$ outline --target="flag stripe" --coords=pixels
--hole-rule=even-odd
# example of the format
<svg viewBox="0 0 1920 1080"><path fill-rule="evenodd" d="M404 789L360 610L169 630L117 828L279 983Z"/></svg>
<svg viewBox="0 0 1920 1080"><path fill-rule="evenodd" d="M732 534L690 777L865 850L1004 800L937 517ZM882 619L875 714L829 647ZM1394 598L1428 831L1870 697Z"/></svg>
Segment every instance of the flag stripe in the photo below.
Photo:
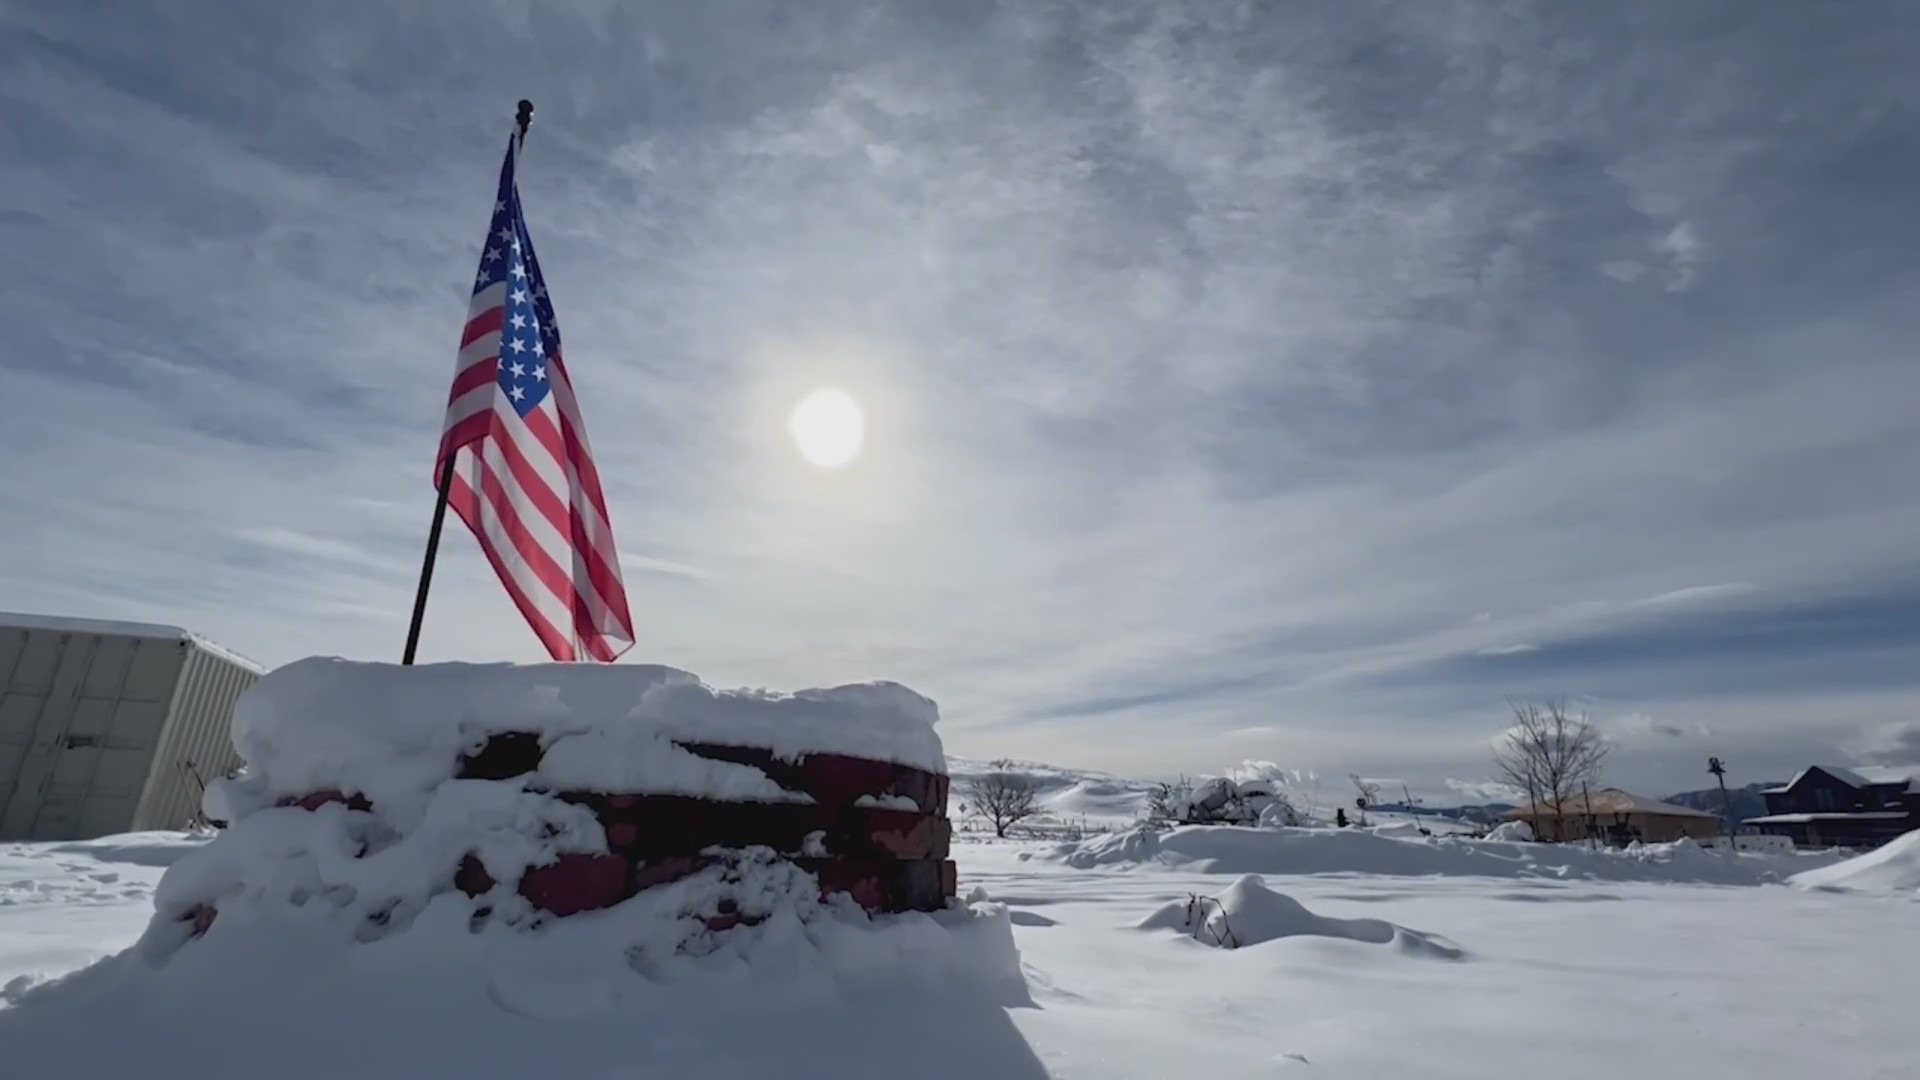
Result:
<svg viewBox="0 0 1920 1080"><path fill-rule="evenodd" d="M571 438L555 425L552 416L542 410L527 416L528 427L556 462L562 465L568 487L575 494L574 505L591 511L593 516L588 523L595 538L595 546L600 548L602 538L611 545L611 529L606 523L606 508L590 454L578 438Z"/></svg>
<svg viewBox="0 0 1920 1080"><path fill-rule="evenodd" d="M570 514L539 486L521 479L518 472L531 469L511 437L504 435L487 442L485 459L488 468L516 485L518 490L528 495L527 505L515 508L522 527L558 567L563 561L574 566L573 589L585 603L595 629L618 629L618 621L612 618L612 597L607 595L609 585L618 590L617 571L585 565L586 553L572 539ZM542 507L536 499L549 505Z"/></svg>
<svg viewBox="0 0 1920 1080"><path fill-rule="evenodd" d="M475 303L470 309L469 321L464 328L461 343L462 349L488 334L501 332L505 322L505 312L501 302L506 290L502 285L494 285L475 297Z"/></svg>
<svg viewBox="0 0 1920 1080"><path fill-rule="evenodd" d="M527 502L553 531L553 543L542 537L543 544L552 552L569 549L592 589L591 599L598 601L594 622L600 629L615 629L619 623L606 621L612 609L625 609L627 600L615 566L610 566L609 549L592 541L586 517L577 505L562 504L556 490L571 486L563 473L556 485L548 471L558 473L557 464L549 460L544 467L537 461L544 456L538 448L530 459L509 430L491 442L489 448L498 451L502 472L509 474L526 497Z"/></svg>
<svg viewBox="0 0 1920 1080"><path fill-rule="evenodd" d="M567 661L575 659L572 643L553 623L520 585L512 569L489 534L474 491L465 478L459 475L456 465L456 475L449 491L448 504L469 527L509 596L555 660Z"/></svg>
<svg viewBox="0 0 1920 1080"><path fill-rule="evenodd" d="M573 584L536 532L511 503L508 485L501 482L499 463L482 457L477 472L481 497L479 507L492 542L513 552L508 562L524 595L542 612L542 616L554 629L571 625L584 643L600 636L588 614L593 597L586 604L574 602L576 593ZM496 445L490 442L485 447L490 450Z"/></svg>
<svg viewBox="0 0 1920 1080"><path fill-rule="evenodd" d="M450 407L461 398L477 391L486 391L489 406L492 398L497 395L497 339L491 353L480 359L468 364L456 373L447 399Z"/></svg>

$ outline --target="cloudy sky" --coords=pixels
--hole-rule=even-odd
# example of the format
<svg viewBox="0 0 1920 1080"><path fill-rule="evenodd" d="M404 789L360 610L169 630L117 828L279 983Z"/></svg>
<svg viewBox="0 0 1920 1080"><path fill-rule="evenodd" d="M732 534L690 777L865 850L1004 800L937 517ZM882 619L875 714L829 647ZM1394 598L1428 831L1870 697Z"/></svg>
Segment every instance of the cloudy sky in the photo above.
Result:
<svg viewBox="0 0 1920 1080"><path fill-rule="evenodd" d="M1782 777L1804 762L1920 759L1920 10L1909 4L1126 3L511 3L151 4L13 0L0 12L0 401L0 609L183 623L272 663L311 653L396 657L431 507L432 451L514 99L538 103L521 183L618 532L640 641L625 659L675 663L720 684L789 687L877 677L902 680L940 701L949 749L1156 775L1260 759L1464 796L1488 777L1486 747L1511 693L1574 697L1616 740L1613 780L1655 792L1704 785L1707 753L1728 758L1735 782ZM542 654L464 531L449 531L422 657L537 660ZM842 387L867 410L866 451L841 471L806 465L785 430L791 404L817 386Z"/></svg>

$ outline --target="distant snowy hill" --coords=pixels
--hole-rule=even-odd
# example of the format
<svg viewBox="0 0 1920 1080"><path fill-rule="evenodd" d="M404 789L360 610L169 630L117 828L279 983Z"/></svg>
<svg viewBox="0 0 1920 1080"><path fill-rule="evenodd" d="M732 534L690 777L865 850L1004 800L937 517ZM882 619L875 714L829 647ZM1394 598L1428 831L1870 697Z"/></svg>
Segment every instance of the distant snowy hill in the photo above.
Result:
<svg viewBox="0 0 1920 1080"><path fill-rule="evenodd" d="M1378 813L1395 813L1442 817L1482 825L1493 825L1505 820L1505 814L1514 808L1512 804L1496 803L1450 807L1438 807L1425 805L1411 806L1401 803L1380 803L1370 809Z"/></svg>
<svg viewBox="0 0 1920 1080"><path fill-rule="evenodd" d="M1084 824L1097 832L1136 823L1144 817L1149 794L1158 782L1011 758L1000 762L1004 770L1030 777L1038 790L1043 816L1031 823L1036 826ZM1503 803L1451 807L1409 806L1385 802L1373 808L1376 813L1446 818L1469 824L1496 825L1513 806ZM1282 788L1293 796L1302 813L1312 810L1315 817L1331 820L1337 807L1352 808L1337 789L1313 794L1288 784ZM967 781L996 770L994 761L948 757L955 806L964 801ZM1194 774L1190 779L1198 781L1203 774Z"/></svg>
<svg viewBox="0 0 1920 1080"><path fill-rule="evenodd" d="M1731 801L1736 821L1764 815L1766 811L1764 798L1759 794L1762 789L1780 786L1782 781L1755 782L1739 788L1729 788L1727 794ZM1663 801L1716 814L1724 814L1726 808L1718 787L1683 792L1664 796Z"/></svg>
<svg viewBox="0 0 1920 1080"><path fill-rule="evenodd" d="M1148 795L1155 782L1124 778L1100 772L1067 768L1030 761L1008 760L999 763L1007 771L1024 775L1032 779L1045 815L1066 824L1084 818L1090 827L1101 828L1136 822L1144 815ZM948 766L953 782L953 802L965 802L967 783L974 778L996 770L995 762L949 757Z"/></svg>

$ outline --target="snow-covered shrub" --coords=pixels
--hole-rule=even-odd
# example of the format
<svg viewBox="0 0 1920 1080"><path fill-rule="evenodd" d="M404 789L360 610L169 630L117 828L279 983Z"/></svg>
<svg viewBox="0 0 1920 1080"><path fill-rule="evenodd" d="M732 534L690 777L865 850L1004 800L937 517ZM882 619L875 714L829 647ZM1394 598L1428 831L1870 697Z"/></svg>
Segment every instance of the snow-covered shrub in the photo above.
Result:
<svg viewBox="0 0 1920 1080"><path fill-rule="evenodd" d="M1225 824L1276 827L1301 825L1303 818L1275 782L1265 779L1236 780L1226 777L1210 777L1195 786L1183 776L1178 782L1158 785L1148 797L1149 822L1173 824Z"/></svg>
<svg viewBox="0 0 1920 1080"><path fill-rule="evenodd" d="M1517 842L1532 842L1537 838L1530 824L1523 820L1510 820L1502 823L1489 831L1486 838L1490 840Z"/></svg>
<svg viewBox="0 0 1920 1080"><path fill-rule="evenodd" d="M1326 937L1378 945L1392 945L1405 954L1450 960L1464 959L1464 951L1448 939L1372 918L1349 919L1326 917L1313 912L1289 895L1271 890L1259 875L1242 875L1218 898L1190 894L1186 901L1170 901L1136 925L1144 931L1175 930L1203 943L1227 949L1236 949L1293 937Z"/></svg>

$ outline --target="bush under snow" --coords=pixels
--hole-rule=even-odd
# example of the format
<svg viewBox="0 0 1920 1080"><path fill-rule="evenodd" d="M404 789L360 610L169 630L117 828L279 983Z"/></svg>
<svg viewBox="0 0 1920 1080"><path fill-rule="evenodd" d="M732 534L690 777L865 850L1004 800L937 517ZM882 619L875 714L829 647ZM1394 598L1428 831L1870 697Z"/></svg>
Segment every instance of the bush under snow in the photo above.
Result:
<svg viewBox="0 0 1920 1080"><path fill-rule="evenodd" d="M1494 841L1515 842L1531 842L1537 839L1530 823L1523 820L1504 821L1487 832L1486 839Z"/></svg>
<svg viewBox="0 0 1920 1080"><path fill-rule="evenodd" d="M1154 819L1179 824L1230 824L1275 827L1299 825L1303 820L1276 782L1263 778L1237 780L1227 777L1210 777L1195 785L1184 781L1156 786L1149 799L1149 816Z"/></svg>
<svg viewBox="0 0 1920 1080"><path fill-rule="evenodd" d="M1195 896L1164 905L1137 925L1144 930L1175 929L1201 942L1226 948L1241 948L1290 937L1323 937L1394 947L1409 954L1448 959L1461 959L1465 952L1442 937L1411 930L1383 920L1369 918L1345 919L1318 915L1290 896L1270 889L1258 875L1246 874L1239 878L1217 898Z"/></svg>

